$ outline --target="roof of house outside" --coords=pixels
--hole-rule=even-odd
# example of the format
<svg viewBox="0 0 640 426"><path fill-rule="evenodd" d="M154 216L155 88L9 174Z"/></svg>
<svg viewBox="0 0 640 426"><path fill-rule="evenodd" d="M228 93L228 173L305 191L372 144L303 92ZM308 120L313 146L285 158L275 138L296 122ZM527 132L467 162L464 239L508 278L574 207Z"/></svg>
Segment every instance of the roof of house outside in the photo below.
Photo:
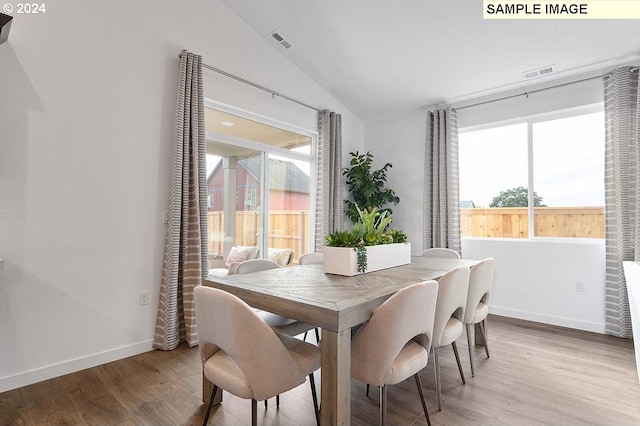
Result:
<svg viewBox="0 0 640 426"><path fill-rule="evenodd" d="M474 208L476 207L473 201L471 200L460 200L460 208Z"/></svg>
<svg viewBox="0 0 640 426"><path fill-rule="evenodd" d="M270 163L270 190L279 190L288 192L310 193L310 177L302 170L293 163L277 159L269 159ZM239 160L238 164L243 167L260 183L261 158L257 156L251 158ZM210 175L209 180L215 173L215 169ZM223 161L220 161L216 168L220 167Z"/></svg>

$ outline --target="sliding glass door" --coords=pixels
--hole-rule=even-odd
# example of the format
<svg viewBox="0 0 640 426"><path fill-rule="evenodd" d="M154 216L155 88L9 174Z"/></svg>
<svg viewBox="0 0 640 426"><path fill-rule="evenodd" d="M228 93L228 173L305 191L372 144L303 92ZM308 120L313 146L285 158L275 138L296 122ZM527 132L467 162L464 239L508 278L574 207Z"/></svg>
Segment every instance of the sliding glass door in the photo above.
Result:
<svg viewBox="0 0 640 426"><path fill-rule="evenodd" d="M297 262L300 255L310 251L313 246L312 224L313 220L314 158L311 154L314 135L294 132L211 108L206 108L209 259L210 268L221 268L240 258L270 258L284 265Z"/></svg>

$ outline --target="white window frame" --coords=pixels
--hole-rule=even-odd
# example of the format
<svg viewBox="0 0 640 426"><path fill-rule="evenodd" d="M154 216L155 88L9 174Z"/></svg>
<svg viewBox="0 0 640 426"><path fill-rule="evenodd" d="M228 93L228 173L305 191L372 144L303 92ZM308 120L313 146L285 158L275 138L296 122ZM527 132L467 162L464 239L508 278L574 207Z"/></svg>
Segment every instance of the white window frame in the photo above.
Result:
<svg viewBox="0 0 640 426"><path fill-rule="evenodd" d="M261 192L261 226L263 230L269 230L269 216L268 212L269 200L268 188L270 187L269 176L269 162L265 160L270 153L282 157L293 160L310 161L310 201L309 208L310 232L309 239L311 251L315 246L315 235L313 231L316 217L317 150L318 132L285 122L211 99L205 98L204 103L205 108L211 108L274 127L309 137L311 141L310 154L301 153L251 140L209 131L204 132L206 139L261 152L262 161ZM261 239L260 252L266 255L268 251L268 238L263 235Z"/></svg>
<svg viewBox="0 0 640 426"><path fill-rule="evenodd" d="M591 104L526 116L505 120L460 128L458 132L460 134L519 124L527 123L527 161L528 167L527 171L528 193L529 198L527 211L528 215L528 225L529 229L528 238L504 238L482 237L471 237L463 236L462 239L486 240L495 241L518 241L525 242L530 241L567 243L565 242L592 244L602 244L603 238L582 238L560 237L540 237L535 235L534 189L534 177L533 172L534 168L533 147L533 125L538 123L600 112L604 112L604 102L599 102ZM604 158L604 150L602 154Z"/></svg>

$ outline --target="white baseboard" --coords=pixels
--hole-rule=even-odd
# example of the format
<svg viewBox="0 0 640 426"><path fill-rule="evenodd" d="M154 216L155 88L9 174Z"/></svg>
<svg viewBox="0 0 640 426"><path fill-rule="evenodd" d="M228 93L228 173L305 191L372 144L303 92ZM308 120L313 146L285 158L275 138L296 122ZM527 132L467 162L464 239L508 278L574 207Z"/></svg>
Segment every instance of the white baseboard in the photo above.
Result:
<svg viewBox="0 0 640 426"><path fill-rule="evenodd" d="M553 325L598 333L605 334L605 324L593 322L577 320L569 318L547 315L501 307L494 306L490 306L489 310L491 314L543 323Z"/></svg>
<svg viewBox="0 0 640 426"><path fill-rule="evenodd" d="M121 359L147 352L152 350L152 340L148 340L81 357L58 363L34 369L8 376L0 377L0 393L67 374Z"/></svg>

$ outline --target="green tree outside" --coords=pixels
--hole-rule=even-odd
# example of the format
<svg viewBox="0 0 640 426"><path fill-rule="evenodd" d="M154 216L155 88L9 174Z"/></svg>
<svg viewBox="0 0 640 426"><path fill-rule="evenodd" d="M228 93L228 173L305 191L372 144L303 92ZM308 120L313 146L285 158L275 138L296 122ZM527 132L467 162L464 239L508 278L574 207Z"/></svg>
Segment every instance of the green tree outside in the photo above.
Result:
<svg viewBox="0 0 640 426"><path fill-rule="evenodd" d="M494 197L489 206L490 208L513 207L528 207L528 189L523 187L516 187L500 192L498 196ZM548 207L543 202L543 198L534 192L534 207Z"/></svg>

